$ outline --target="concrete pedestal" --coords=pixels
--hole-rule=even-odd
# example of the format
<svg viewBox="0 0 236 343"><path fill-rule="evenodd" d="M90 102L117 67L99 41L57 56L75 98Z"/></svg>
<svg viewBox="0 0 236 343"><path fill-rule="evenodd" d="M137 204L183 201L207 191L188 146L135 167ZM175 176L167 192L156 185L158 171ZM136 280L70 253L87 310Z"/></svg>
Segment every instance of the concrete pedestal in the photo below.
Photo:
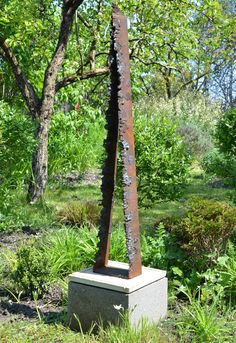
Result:
<svg viewBox="0 0 236 343"><path fill-rule="evenodd" d="M80 272L75 272L69 276L69 291L68 308L69 324L71 328L76 330L80 329L80 324L83 331L88 331L92 324L102 322L105 327L109 323L119 323L121 319L120 313L124 310L129 312L130 321L132 326L138 326L143 318L156 323L160 318L165 317L167 310L167 280L165 271L151 268L143 267L141 275L132 279L126 279L95 273L93 272L92 268L88 268ZM109 266L115 268L127 270L129 265L124 263L109 261Z"/></svg>

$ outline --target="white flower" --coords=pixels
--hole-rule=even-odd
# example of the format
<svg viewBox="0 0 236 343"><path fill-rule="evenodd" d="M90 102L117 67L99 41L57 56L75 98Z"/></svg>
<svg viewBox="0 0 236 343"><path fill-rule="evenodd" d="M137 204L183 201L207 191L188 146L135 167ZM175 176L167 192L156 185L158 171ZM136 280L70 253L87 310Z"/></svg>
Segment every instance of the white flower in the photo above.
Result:
<svg viewBox="0 0 236 343"><path fill-rule="evenodd" d="M124 310L123 306L121 304L119 305L113 305L114 308L119 311L122 310Z"/></svg>

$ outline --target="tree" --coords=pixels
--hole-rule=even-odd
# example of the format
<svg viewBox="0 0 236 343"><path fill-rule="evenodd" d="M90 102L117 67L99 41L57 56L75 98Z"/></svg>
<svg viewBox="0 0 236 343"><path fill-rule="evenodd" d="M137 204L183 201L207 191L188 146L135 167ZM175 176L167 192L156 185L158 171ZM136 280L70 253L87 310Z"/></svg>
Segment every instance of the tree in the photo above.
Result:
<svg viewBox="0 0 236 343"><path fill-rule="evenodd" d="M107 68L95 70L93 64L90 71L86 74L80 71L73 75L64 77L57 81L57 78L65 56L69 38L72 31L73 20L78 7L82 4L83 0L65 0L62 2L61 15L61 20L59 32L59 36L57 40L56 47L50 60L47 65L43 78L43 83L41 96L38 95L37 89L29 79L21 67L20 63L13 48L11 48L7 40L8 36L17 37L18 32L11 33L12 27L11 22L6 15L1 23L4 29L0 36L0 41L1 53L3 57L10 65L15 77L19 89L24 99L29 111L29 115L36 124L36 128L35 137L37 142L32 161L32 177L30 181L28 194L31 203L36 202L42 195L46 186L48 177L48 138L50 122L53 112L53 108L55 100L55 94L63 87L76 81L79 77L84 78L88 78L92 76L103 74L108 72ZM30 3L29 5L39 17L39 12L43 10L48 10L48 4L53 8L56 3L47 1L38 1L36 7L34 2ZM35 20L37 28L41 25L42 30L48 31L36 17ZM8 10L6 14L11 12L12 3L8 8L7 4L0 11ZM33 44L31 26L28 31L30 39L28 44ZM21 45L22 50L21 58L26 58L24 48L24 44ZM21 9L22 2L16 6L16 11ZM27 23L33 25L24 20L25 27L27 28ZM40 59L40 53L36 58ZM44 45L48 41L43 41Z"/></svg>
<svg viewBox="0 0 236 343"><path fill-rule="evenodd" d="M149 95L154 94L169 99L174 97L187 88L196 89L202 89L204 85L204 81L211 75L214 69L214 63L221 67L226 61L235 44L234 36L235 28L234 20L225 12L223 7L219 1L210 0L190 1L154 1L134 1L125 3L126 13L135 12L135 16L131 17L131 58L136 62L135 67L139 61L140 80L139 85L146 89Z"/></svg>
<svg viewBox="0 0 236 343"><path fill-rule="evenodd" d="M230 108L234 108L236 104L236 57L235 40L236 38L235 31L230 40L230 36L222 42L221 49L227 51L227 58L224 58L224 54L221 54L217 64L216 62L213 66L213 72L211 77L209 81L209 86L210 90L214 95L222 100L223 105L225 109ZM235 23L236 7L236 3L228 0L220 0L224 13L227 14L228 20L229 20ZM228 49L229 45L231 45L232 49Z"/></svg>

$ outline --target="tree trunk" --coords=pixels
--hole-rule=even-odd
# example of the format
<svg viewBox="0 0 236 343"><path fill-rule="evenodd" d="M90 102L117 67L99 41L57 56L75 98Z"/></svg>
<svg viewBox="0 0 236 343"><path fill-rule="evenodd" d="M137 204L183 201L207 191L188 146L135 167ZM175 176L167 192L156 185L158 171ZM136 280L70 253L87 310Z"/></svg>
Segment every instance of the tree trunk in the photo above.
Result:
<svg viewBox="0 0 236 343"><path fill-rule="evenodd" d="M35 137L37 141L37 145L33 154L32 163L32 174L28 190L28 198L30 203L33 204L39 200L43 194L46 187L47 182L48 178L48 135L49 131L50 119L48 118L40 119L38 126L35 133Z"/></svg>

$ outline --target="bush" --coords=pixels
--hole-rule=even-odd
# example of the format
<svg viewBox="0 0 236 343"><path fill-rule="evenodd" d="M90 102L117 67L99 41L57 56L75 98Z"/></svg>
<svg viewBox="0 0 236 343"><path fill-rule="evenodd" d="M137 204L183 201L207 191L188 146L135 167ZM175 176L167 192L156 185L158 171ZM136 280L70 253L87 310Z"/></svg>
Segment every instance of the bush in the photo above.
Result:
<svg viewBox="0 0 236 343"><path fill-rule="evenodd" d="M188 168L190 164L190 157L180 136L177 132L177 124L172 120L162 114L155 112L149 115L137 109L135 121L135 146L136 160L138 184L138 188L140 204L144 206L151 206L155 201L162 200L172 200L178 198L181 194L183 186L186 181L188 173Z"/></svg>
<svg viewBox="0 0 236 343"><path fill-rule="evenodd" d="M141 236L142 256L142 261L144 265L154 268L169 269L171 263L169 263L171 258L171 252L173 252L173 240L169 232L165 229L162 223L158 225L158 226L153 233L144 232ZM175 256L175 264L177 261L179 256Z"/></svg>
<svg viewBox="0 0 236 343"><path fill-rule="evenodd" d="M236 208L228 205L224 203L210 200L206 200L199 198L194 198L187 203L187 209L185 215L180 219L176 219L176 222L171 225L171 232L176 238L178 243L187 254L189 257L189 262L196 266L198 270L202 267L205 267L217 259L225 248L229 238L231 237L236 227Z"/></svg>
<svg viewBox="0 0 236 343"><path fill-rule="evenodd" d="M201 164L203 168L206 173L214 175L225 178L236 178L236 159L232 157L219 152L219 151L215 149L209 153L205 155L201 163Z"/></svg>
<svg viewBox="0 0 236 343"><path fill-rule="evenodd" d="M98 165L102 150L102 145L104 134L103 121L98 112L96 120L93 119L85 109L84 113L72 111L66 113L58 112L52 117L49 139L49 174L62 174L67 172L76 171L82 173L88 169L97 167Z"/></svg>
<svg viewBox="0 0 236 343"><path fill-rule="evenodd" d="M201 128L201 126L193 122L183 121L179 123L178 132L183 138L185 144L187 148L188 148L191 155L194 158L201 160L202 156L213 149L214 145L213 146L212 138L209 132L205 129Z"/></svg>
<svg viewBox="0 0 236 343"><path fill-rule="evenodd" d="M26 245L20 245L17 249L15 253L11 252L10 250L5 252L5 261L7 261L7 266L8 276L12 281L11 286L15 292L20 293L21 291L24 295L33 297L34 293L36 292L38 296L42 296L47 290L49 286L49 278L50 272L48 260L44 253L42 248L37 240L29 240Z"/></svg>
<svg viewBox="0 0 236 343"><path fill-rule="evenodd" d="M100 208L97 204L97 203L92 201L88 201L84 203L76 201L72 201L74 202L70 202L58 211L58 216L59 218L63 223L75 226L81 226L86 225L90 226L97 225L98 223L99 218L100 214Z"/></svg>
<svg viewBox="0 0 236 343"><path fill-rule="evenodd" d="M220 150L224 153L236 157L236 109L229 109L229 110L225 112L221 119L219 121L217 125L216 133L216 137L219 145Z"/></svg>
<svg viewBox="0 0 236 343"><path fill-rule="evenodd" d="M155 97L152 98L148 97L143 100L139 101L136 105L140 112L145 114L150 117L154 113L161 113L162 115L172 119L173 120L178 122L193 123L200 128L205 131L209 133L213 133L215 129L215 126L219 119L222 112L220 102L213 101L211 98L209 98L198 92L192 92L188 91L183 92L178 96L170 100L158 99Z"/></svg>
<svg viewBox="0 0 236 343"><path fill-rule="evenodd" d="M1 188L4 186L16 187L17 184L27 179L31 174L31 161L34 144L34 127L30 119L29 119L21 108L11 107L2 101L0 101L0 166L1 164L0 173L0 180Z"/></svg>
<svg viewBox="0 0 236 343"><path fill-rule="evenodd" d="M92 112L90 108L86 108L80 113L73 111L66 113L57 112L53 115L49 135L49 175L73 171L79 172L83 172L89 168L93 168L98 167L102 148L102 144L104 133L102 116L100 116L97 110L93 110L93 118L90 112ZM0 198L8 201L10 190L15 189L17 185L27 183L31 175L32 154L35 144L35 140L34 136L35 126L23 108L10 106L2 101L0 101L0 194ZM96 118L95 114L98 114Z"/></svg>

